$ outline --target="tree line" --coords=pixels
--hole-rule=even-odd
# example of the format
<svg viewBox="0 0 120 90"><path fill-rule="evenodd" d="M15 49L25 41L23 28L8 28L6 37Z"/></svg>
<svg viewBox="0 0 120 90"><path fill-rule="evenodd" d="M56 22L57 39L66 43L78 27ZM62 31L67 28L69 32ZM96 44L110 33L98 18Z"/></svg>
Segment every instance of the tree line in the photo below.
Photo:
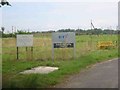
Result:
<svg viewBox="0 0 120 90"><path fill-rule="evenodd" d="M120 30L116 30L104 29L105 30L101 29L96 29L98 28L94 29L91 29L93 30L89 29L85 30L81 29L62 29L55 31L52 30L48 31L40 32L42 31L35 31L29 32L21 30L17 30L17 32L13 33L7 33L9 34L4 33L5 29L6 28L2 27L0 33L0 37L6 38L9 37L16 37L16 34L32 34L45 33L59 32L75 32L77 36L78 35L97 35L108 34L112 34L110 35L115 34L120 34Z"/></svg>
<svg viewBox="0 0 120 90"><path fill-rule="evenodd" d="M78 35L90 35L90 34L94 35L107 34L118 34L119 32L119 30L115 30L105 29L104 30L100 29L91 29L93 30L89 29L85 30L81 29L75 29L77 30L73 29L60 29L62 30L58 30L58 32L75 32L77 36Z"/></svg>

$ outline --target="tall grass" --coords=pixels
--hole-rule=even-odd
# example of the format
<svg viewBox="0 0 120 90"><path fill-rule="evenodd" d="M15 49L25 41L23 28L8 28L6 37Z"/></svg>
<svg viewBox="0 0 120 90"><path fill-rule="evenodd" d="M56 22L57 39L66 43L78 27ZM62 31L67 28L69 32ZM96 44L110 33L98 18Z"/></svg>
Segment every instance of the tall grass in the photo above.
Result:
<svg viewBox="0 0 120 90"><path fill-rule="evenodd" d="M100 37L93 35L92 37L92 41L91 38L90 39L89 35L82 35L80 36L76 36L76 57L78 57L85 54L86 53L90 51L96 50L97 49L96 46L98 41L113 41L117 40L117 35L115 36L114 34L113 36L109 35L105 35L99 36ZM46 37L45 35L41 37L34 37L33 54L33 58L31 59L38 60L48 60L52 59L52 53L51 55L52 49L52 44L51 37ZM15 38L12 38L8 39L3 39L3 44L2 42L3 48L3 55L6 54L4 55L9 55L14 56L14 61L16 58L16 40ZM55 58L56 60L67 59L71 59L73 55L73 49L55 49ZM23 48L19 48L19 55L20 59L24 60L25 59L29 57L31 53L30 49L26 53L26 49L24 46Z"/></svg>

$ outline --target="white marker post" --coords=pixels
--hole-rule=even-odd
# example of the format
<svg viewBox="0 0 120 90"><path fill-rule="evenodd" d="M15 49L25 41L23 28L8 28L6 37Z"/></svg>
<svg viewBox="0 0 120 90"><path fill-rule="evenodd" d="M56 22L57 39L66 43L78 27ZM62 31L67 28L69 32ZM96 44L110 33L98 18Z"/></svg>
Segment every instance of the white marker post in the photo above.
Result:
<svg viewBox="0 0 120 90"><path fill-rule="evenodd" d="M33 52L33 35L29 35L31 34L27 35L29 34L20 34L22 35L17 35L17 39L16 43L17 49L17 61L19 58L19 47L26 47L26 49L27 51L27 47L31 47L31 51Z"/></svg>
<svg viewBox="0 0 120 90"><path fill-rule="evenodd" d="M75 57L75 51L76 53L75 48L75 33L73 32L59 32L55 33L52 33L52 58L54 61L54 48L74 48L73 54L74 52L74 59Z"/></svg>

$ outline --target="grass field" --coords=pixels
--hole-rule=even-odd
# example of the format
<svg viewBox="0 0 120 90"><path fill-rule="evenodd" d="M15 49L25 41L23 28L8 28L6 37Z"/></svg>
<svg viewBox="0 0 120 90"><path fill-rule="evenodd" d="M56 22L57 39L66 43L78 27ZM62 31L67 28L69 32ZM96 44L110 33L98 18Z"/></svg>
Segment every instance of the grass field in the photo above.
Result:
<svg viewBox="0 0 120 90"><path fill-rule="evenodd" d="M94 35L93 34L92 39L88 36L90 35L84 35L76 36L76 56L77 57L73 58L73 49L66 49L68 48L62 49L55 49L55 54L54 65L52 59L52 53L51 55L52 49L51 36L48 35L48 36L43 35L39 37L38 36L34 36L34 40L33 55L32 55L29 47L27 52L26 53L26 48L19 48L19 60L16 60L16 39L14 38L3 38L2 41L2 65L3 83L3 87L6 88L16 88L14 87L21 88L30 88L35 87L33 88L49 87L54 85L62 81L66 77L73 74L80 72L80 70L85 68L90 65L103 61L114 58L118 57L118 49L117 47L105 50L98 50L96 46L97 42L100 41L118 41L118 39L117 35L102 35L98 36ZM19 72L32 68L32 67L43 66L43 65L50 66L55 66L59 67L59 70L45 75L40 74L36 74L24 75L19 74Z"/></svg>

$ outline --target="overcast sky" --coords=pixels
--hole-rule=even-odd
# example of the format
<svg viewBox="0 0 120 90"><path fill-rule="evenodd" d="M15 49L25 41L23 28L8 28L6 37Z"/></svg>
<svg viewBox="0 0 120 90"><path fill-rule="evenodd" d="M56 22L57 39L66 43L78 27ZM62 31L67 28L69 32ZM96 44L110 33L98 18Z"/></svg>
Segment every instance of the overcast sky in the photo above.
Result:
<svg viewBox="0 0 120 90"><path fill-rule="evenodd" d="M107 28L111 28L116 29L116 28L118 21L118 1L120 0L106 0L105 2L102 0L73 0L67 0L63 2L64 1L56 0L56 3L55 0L34 0L34 3L33 0L27 0L25 1L27 2L20 2L21 0L8 0L12 5L12 7L2 7L2 12L1 11L0 13L2 13L2 26L4 26L6 28L6 32L9 31L11 31L12 27L13 26L17 28L18 29L23 29L32 31L37 30L41 31L56 30L64 28L64 29L68 28L77 29L77 28L88 29L90 28L90 21L92 20L95 27L104 29ZM14 2L15 1L17 2Z"/></svg>

